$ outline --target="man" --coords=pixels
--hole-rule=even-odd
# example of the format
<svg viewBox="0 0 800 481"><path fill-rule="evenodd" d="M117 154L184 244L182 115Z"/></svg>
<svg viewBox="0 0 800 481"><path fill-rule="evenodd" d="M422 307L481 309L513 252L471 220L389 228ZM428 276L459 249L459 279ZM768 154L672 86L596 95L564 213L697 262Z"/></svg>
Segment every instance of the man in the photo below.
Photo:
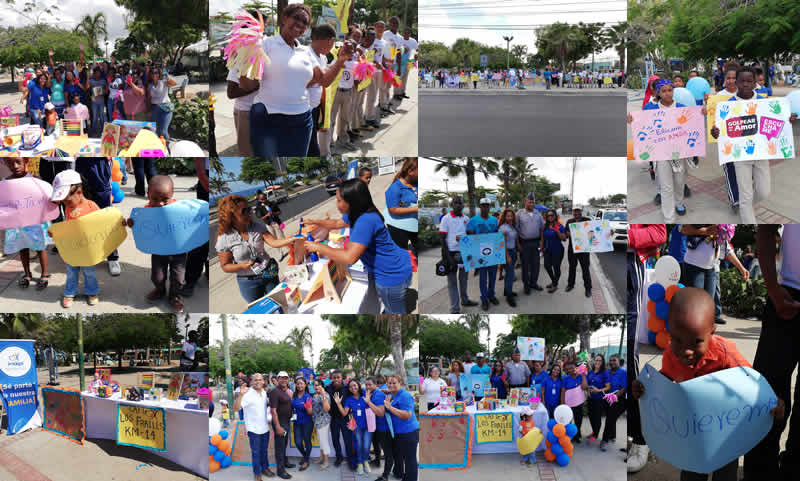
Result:
<svg viewBox="0 0 800 481"><path fill-rule="evenodd" d="M282 239L286 237L280 227L281 221L280 217L281 211L277 202L268 202L267 195L263 192L259 192L257 196L257 202L254 208L256 216L266 225L268 232L278 239ZM288 250L282 253L281 262L288 254ZM285 249L278 249L282 251Z"/></svg>
<svg viewBox="0 0 800 481"><path fill-rule="evenodd" d="M416 52L418 47L418 41L411 37L411 28L407 26L404 29L401 43L404 49L408 54L408 60L407 65L400 67L403 71L402 78L402 85L396 91L395 97L399 100L411 98L407 95L407 91L406 87L411 67L408 62L417 60ZM414 56L412 60L412 53L414 53Z"/></svg>
<svg viewBox="0 0 800 481"><path fill-rule="evenodd" d="M589 268L590 254L586 252L578 253L573 253L572 243L570 230L568 227L566 231L568 239L568 260L569 268L567 285L566 290L568 292L574 288L577 268L578 263L580 263L585 291L586 298L591 297L591 277ZM567 227L572 223L590 221L591 219L582 215L582 209L576 206L573 210L573 217L567 221Z"/></svg>
<svg viewBox="0 0 800 481"><path fill-rule="evenodd" d="M383 85L383 79L382 75L384 43L380 38L385 30L384 22L377 21L374 30L371 29L367 31L367 36L368 50L372 50L374 55L373 60L376 70L367 89L365 113L366 123L374 128L380 128L380 118L377 112L378 97Z"/></svg>
<svg viewBox="0 0 800 481"><path fill-rule="evenodd" d="M283 479L290 479L292 476L286 472L286 469L295 467L295 465L289 462L286 454L286 450L289 440L290 420L292 416L291 395L288 386L288 374L284 371L280 371L277 376L278 382L278 386L272 389L268 394L275 436L275 449L277 476Z"/></svg>
<svg viewBox="0 0 800 481"><path fill-rule="evenodd" d="M520 240L522 263L522 276L525 294L530 294L531 289L542 291L542 288L538 284L540 261L539 247L541 235L544 228L544 221L540 214L535 210L535 197L532 192L527 195L525 202L525 208L517 212L516 219L516 225Z"/></svg>
<svg viewBox="0 0 800 481"><path fill-rule="evenodd" d="M263 387L264 383L263 375L257 373L253 374L251 379L252 389L248 387L241 372L240 375L241 383L233 408L234 412L244 410L244 420L249 440L252 457L252 465L255 481L260 481L262 474L268 477L276 476L269 468L268 454L269 434L269 426L267 420L267 394Z"/></svg>
<svg viewBox="0 0 800 481"><path fill-rule="evenodd" d="M462 364L464 369L464 373L470 373L472 368L475 364L472 360L472 355L470 351L466 351L463 357L463 361Z"/></svg>
<svg viewBox="0 0 800 481"><path fill-rule="evenodd" d="M466 230L469 220L463 213L463 200L460 196L456 195L451 202L452 209L449 215L445 215L440 221L439 232L441 237L442 253L442 258L448 267L447 281L451 307L450 314L457 314L461 312L461 307L468 307L477 305L477 303L468 299L467 294L467 287L468 277L464 269L459 248L459 239L466 234Z"/></svg>
<svg viewBox="0 0 800 481"><path fill-rule="evenodd" d="M399 48L401 39L397 32L399 25L399 17L391 17L389 21L390 32L385 31L385 24L381 22L376 23L376 31L378 38L383 41L383 63L384 67L394 71L398 59L397 54L393 56L391 51ZM379 103L382 112L386 115L397 113L392 108L390 91L392 87L392 83L383 82L381 85ZM378 24L383 24L384 30L379 30Z"/></svg>
<svg viewBox="0 0 800 481"><path fill-rule="evenodd" d="M469 220L466 230L468 235L485 234L497 232L498 228L498 222L497 218L489 214L491 202L487 197L480 200L480 213ZM497 275L497 265L478 268L481 306L484 311L488 311L490 301L493 305L499 305L499 301L495 296L494 288Z"/></svg>
<svg viewBox="0 0 800 481"><path fill-rule="evenodd" d="M485 363L485 358L484 353L479 353L476 355L477 359L477 364L471 365L473 366L469 369L470 374L484 374L491 375L491 367ZM481 400L484 396L475 396L475 400Z"/></svg>
<svg viewBox="0 0 800 481"><path fill-rule="evenodd" d="M512 357L512 362L509 362L504 368L506 378L504 382L507 391L512 388L516 388L529 387L531 383L530 381L531 371L527 364L521 361L521 354L518 348L515 347Z"/></svg>
<svg viewBox="0 0 800 481"><path fill-rule="evenodd" d="M334 448L336 455L336 460L334 464L337 467L341 465L344 460L342 453L340 442L340 434L344 440L345 450L351 470L355 472L355 455L353 447L352 431L348 430L347 423L348 419L342 416L340 412L333 405L329 413L331 417L330 430ZM334 398L334 393L339 393L343 400L349 395L346 387L343 383L342 373L338 370L334 370L331 374L331 383L325 389L332 399Z"/></svg>

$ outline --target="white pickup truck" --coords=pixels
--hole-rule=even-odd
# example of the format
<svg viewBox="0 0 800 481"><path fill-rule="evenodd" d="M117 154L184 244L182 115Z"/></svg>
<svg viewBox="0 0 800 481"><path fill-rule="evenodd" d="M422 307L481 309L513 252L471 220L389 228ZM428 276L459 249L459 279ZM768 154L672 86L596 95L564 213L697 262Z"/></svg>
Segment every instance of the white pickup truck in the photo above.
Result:
<svg viewBox="0 0 800 481"><path fill-rule="evenodd" d="M277 186L272 186L267 188L264 192L267 197L267 202L273 202L280 203L288 201L288 195L285 190L281 187Z"/></svg>

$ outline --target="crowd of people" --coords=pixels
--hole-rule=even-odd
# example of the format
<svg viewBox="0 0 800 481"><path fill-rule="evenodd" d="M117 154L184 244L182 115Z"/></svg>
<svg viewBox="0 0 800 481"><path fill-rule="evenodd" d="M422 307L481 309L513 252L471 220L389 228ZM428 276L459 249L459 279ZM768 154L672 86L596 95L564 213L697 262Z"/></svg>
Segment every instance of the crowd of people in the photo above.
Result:
<svg viewBox="0 0 800 481"><path fill-rule="evenodd" d="M225 408L227 401L223 401L223 425L227 427L235 412L245 424L252 455L252 467L255 481L276 475L283 479L291 479L288 470L296 466L287 458L288 432L292 426L296 446L300 452L299 471L306 471L312 463L312 431L316 431L319 442L319 458L313 462L322 470L329 470L331 460L335 468L345 464L359 475L372 473L373 468L379 475L377 481L387 481L391 477L405 481L417 481L417 448L419 440L419 430L414 395L403 387L403 380L396 374L371 376L361 380L354 377L345 378L341 371L334 370L329 373L297 373L291 382L288 372L281 371L267 382L266 376L256 372L248 377L241 373L236 377L235 400L232 413ZM270 430L274 431L275 472L271 471L268 450Z"/></svg>
<svg viewBox="0 0 800 481"><path fill-rule="evenodd" d="M227 96L235 100L234 116L239 154L270 158L280 156L326 156L356 150L356 144L365 132L382 128L380 118L397 113L395 107L409 97L405 87L416 56L417 44L408 25L401 30L398 17L378 21L373 25L349 25L346 39L333 55L337 33L327 22L311 27L311 44L305 47L299 40L313 23L310 7L296 2L284 8L280 18L280 33L263 39L263 49L270 60L260 81L241 76L235 68L227 76ZM366 78L357 79L354 71L359 62L366 62L369 55L375 71L368 84ZM326 89L338 78L339 82L334 94L330 118L326 120ZM392 72L399 82L384 79L384 70ZM257 18L257 12L250 12Z"/></svg>
<svg viewBox="0 0 800 481"><path fill-rule="evenodd" d="M482 70L444 69L433 70L421 69L419 73L421 86L432 88L456 88L467 89L488 88L509 88L522 85L541 85L548 89L552 87L575 88L621 88L625 85L626 73L621 71L571 70L563 72L549 66L542 69L533 69L529 70L521 69L497 70L486 69Z"/></svg>

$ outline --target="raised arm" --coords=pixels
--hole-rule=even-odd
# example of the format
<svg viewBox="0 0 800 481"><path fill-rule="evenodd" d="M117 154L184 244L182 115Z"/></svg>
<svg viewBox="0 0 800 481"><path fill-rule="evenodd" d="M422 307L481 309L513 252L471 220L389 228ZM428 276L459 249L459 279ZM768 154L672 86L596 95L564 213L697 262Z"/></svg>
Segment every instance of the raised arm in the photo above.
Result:
<svg viewBox="0 0 800 481"><path fill-rule="evenodd" d="M326 245L310 241L305 241L304 244L305 249L310 252L317 252L330 259L336 262L341 262L350 265L354 264L362 255L366 250L366 246L357 242L351 240L345 249L332 248ZM286 240L292 240L291 238Z"/></svg>

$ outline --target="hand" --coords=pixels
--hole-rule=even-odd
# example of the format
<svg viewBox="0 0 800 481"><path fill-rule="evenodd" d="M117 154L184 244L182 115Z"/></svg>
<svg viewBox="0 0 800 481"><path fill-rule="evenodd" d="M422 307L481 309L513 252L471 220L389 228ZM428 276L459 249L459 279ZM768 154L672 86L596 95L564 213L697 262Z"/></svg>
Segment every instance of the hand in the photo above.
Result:
<svg viewBox="0 0 800 481"><path fill-rule="evenodd" d="M84 52L84 45L81 41L81 43L79 43L79 48L80 52Z"/></svg>
<svg viewBox="0 0 800 481"><path fill-rule="evenodd" d="M707 115L707 111L705 106L704 105L701 109L701 113L704 117L705 116ZM708 95L709 94L705 94L706 99Z"/></svg>
<svg viewBox="0 0 800 481"><path fill-rule="evenodd" d="M384 406L388 408L391 407L391 397L389 396L387 396L384 401Z"/></svg>
<svg viewBox="0 0 800 481"><path fill-rule="evenodd" d="M371 401L371 397L372 393L370 391L366 391L365 394L365 399L368 403L369 402Z"/></svg>
<svg viewBox="0 0 800 481"><path fill-rule="evenodd" d="M341 404L342 398L341 394L337 392L333 394L333 398L334 400L337 404Z"/></svg>
<svg viewBox="0 0 800 481"><path fill-rule="evenodd" d="M279 436L284 436L286 431L279 425L278 425L276 426L275 427L275 434Z"/></svg>
<svg viewBox="0 0 800 481"><path fill-rule="evenodd" d="M715 125L711 128L710 132L712 137L716 139L718 139L720 132L719 128Z"/></svg>
<svg viewBox="0 0 800 481"><path fill-rule="evenodd" d="M310 252L319 252L320 248L320 244L316 242L312 241L304 241L304 249Z"/></svg>
<svg viewBox="0 0 800 481"><path fill-rule="evenodd" d="M238 264L241 265L243 269L248 269L252 267L254 265L255 261L251 260Z"/></svg>
<svg viewBox="0 0 800 481"><path fill-rule="evenodd" d="M633 120L631 113L628 113L627 116L627 123L631 124Z"/></svg>
<svg viewBox="0 0 800 481"><path fill-rule="evenodd" d="M785 405L784 401L780 398L778 398L776 407L770 410L770 414L771 414L778 420L783 420L785 415Z"/></svg>
<svg viewBox="0 0 800 481"><path fill-rule="evenodd" d="M242 384L240 387L240 389L239 396L242 397L247 393L249 389L247 385L246 384Z"/></svg>
<svg viewBox="0 0 800 481"><path fill-rule="evenodd" d="M706 102L707 101L709 97L709 93L705 93L704 96L704 102ZM705 115L705 112L703 112L703 115Z"/></svg>
<svg viewBox="0 0 800 481"><path fill-rule="evenodd" d="M640 397L644 395L644 391L645 391L643 384L637 380L633 380L632 385L632 394L634 398L638 400Z"/></svg>
<svg viewBox="0 0 800 481"><path fill-rule="evenodd" d="M54 54L55 53L53 49L51 47L48 51L49 58L50 56L51 58Z"/></svg>
<svg viewBox="0 0 800 481"><path fill-rule="evenodd" d="M47 233L52 239L53 237L53 235L51 230L49 229L48 228Z"/></svg>
<svg viewBox="0 0 800 481"><path fill-rule="evenodd" d="M740 272L746 282L749 280L750 276L749 271L745 270L747 269L742 269Z"/></svg>
<svg viewBox="0 0 800 481"><path fill-rule="evenodd" d="M781 318L786 320L790 320L796 316L800 310L800 302L794 301L789 292L782 286L779 285L767 292L775 307L776 311Z"/></svg>

